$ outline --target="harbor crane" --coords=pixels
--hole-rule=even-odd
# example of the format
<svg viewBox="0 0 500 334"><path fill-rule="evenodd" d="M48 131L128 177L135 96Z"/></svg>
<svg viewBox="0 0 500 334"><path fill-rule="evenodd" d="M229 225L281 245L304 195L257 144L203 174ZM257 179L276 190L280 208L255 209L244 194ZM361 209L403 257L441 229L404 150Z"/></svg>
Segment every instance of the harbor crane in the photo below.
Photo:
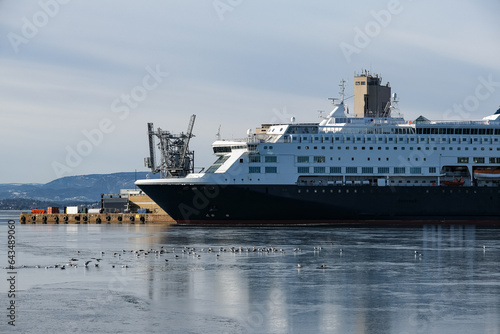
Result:
<svg viewBox="0 0 500 334"><path fill-rule="evenodd" d="M186 133L174 134L168 131L163 130L159 127L155 132L153 123L148 123L148 132L150 156L145 159L145 166L151 169L153 174L160 173L161 178L183 177L190 173L194 173L194 151L189 151L189 141L194 136L192 132L196 116L193 114L190 119L187 131ZM160 153L160 162L156 161L156 152L158 149ZM159 140L155 146L155 138Z"/></svg>

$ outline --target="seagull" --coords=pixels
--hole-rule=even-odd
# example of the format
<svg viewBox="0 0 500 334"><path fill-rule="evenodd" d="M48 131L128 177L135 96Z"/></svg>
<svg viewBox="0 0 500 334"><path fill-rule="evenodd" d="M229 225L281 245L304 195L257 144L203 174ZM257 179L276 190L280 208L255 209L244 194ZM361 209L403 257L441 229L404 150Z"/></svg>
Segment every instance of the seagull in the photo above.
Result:
<svg viewBox="0 0 500 334"><path fill-rule="evenodd" d="M319 267L323 269L327 267L325 266L327 265L323 264Z"/></svg>
<svg viewBox="0 0 500 334"><path fill-rule="evenodd" d="M297 267L300 268L302 267L301 264L297 264Z"/></svg>
<svg viewBox="0 0 500 334"><path fill-rule="evenodd" d="M90 260L88 261L86 261L84 267L87 268L89 263L93 261Z"/></svg>

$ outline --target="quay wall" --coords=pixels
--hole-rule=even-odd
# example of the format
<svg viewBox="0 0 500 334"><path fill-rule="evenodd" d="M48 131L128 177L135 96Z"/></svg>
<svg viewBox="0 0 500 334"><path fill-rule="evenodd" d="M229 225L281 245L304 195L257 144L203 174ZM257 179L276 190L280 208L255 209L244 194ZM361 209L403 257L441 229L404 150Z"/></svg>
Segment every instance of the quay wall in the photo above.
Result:
<svg viewBox="0 0 500 334"><path fill-rule="evenodd" d="M168 214L138 213L84 213L72 214L58 213L54 214L42 213L27 213L24 212L20 214L20 223L23 224L147 224L166 225L177 224Z"/></svg>

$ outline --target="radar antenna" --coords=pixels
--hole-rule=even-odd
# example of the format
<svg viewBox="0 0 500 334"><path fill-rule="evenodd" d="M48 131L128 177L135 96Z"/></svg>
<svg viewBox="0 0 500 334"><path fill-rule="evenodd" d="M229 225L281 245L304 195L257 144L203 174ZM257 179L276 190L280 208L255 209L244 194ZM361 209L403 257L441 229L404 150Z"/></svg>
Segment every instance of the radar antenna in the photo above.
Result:
<svg viewBox="0 0 500 334"><path fill-rule="evenodd" d="M177 177L183 177L190 173L194 173L194 151L189 151L189 141L194 136L192 132L196 116L193 114L190 119L186 134L182 133L178 135L172 134L171 132L160 129L154 131L153 123L148 123L148 130L150 157L145 158L145 166L151 169L153 174L160 172L162 178ZM161 157L161 162L157 165L155 155L156 147L160 151ZM159 143L155 146L155 137L159 138Z"/></svg>
<svg viewBox="0 0 500 334"><path fill-rule="evenodd" d="M346 81L343 79L342 78L339 85L340 89L339 96L340 94L340 104L344 104L345 96L345 85L347 81ZM335 100L339 100L338 98L329 98L329 100L331 100L333 105L336 105Z"/></svg>

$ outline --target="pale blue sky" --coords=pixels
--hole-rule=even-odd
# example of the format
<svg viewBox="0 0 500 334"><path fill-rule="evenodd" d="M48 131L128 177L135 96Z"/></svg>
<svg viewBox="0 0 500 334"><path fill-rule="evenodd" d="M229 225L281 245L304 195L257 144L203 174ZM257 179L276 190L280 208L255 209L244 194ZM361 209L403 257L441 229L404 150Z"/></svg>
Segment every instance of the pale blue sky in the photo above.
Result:
<svg viewBox="0 0 500 334"><path fill-rule="evenodd" d="M196 152L196 167L208 166L213 160L210 147L220 123L222 136L228 139L244 137L247 129L271 122L288 120L291 115L304 122L318 121L318 110L330 111L329 97L337 97L339 80L348 80L347 95L353 95L353 73L366 69L382 75L384 82L389 81L400 99L399 107L408 120L423 114L432 119L479 119L494 112L500 106L500 19L500 1L304 1L288 0L142 1L122 0L108 1L48 0L30 1L2 0L0 4L0 99L2 156L0 167L0 183L21 182L48 182L60 176L125 171L144 170L143 159L148 153L145 123L154 122L155 126L175 132L185 131L191 114L197 115L191 148ZM466 110L453 109L454 105L468 105Z"/></svg>

